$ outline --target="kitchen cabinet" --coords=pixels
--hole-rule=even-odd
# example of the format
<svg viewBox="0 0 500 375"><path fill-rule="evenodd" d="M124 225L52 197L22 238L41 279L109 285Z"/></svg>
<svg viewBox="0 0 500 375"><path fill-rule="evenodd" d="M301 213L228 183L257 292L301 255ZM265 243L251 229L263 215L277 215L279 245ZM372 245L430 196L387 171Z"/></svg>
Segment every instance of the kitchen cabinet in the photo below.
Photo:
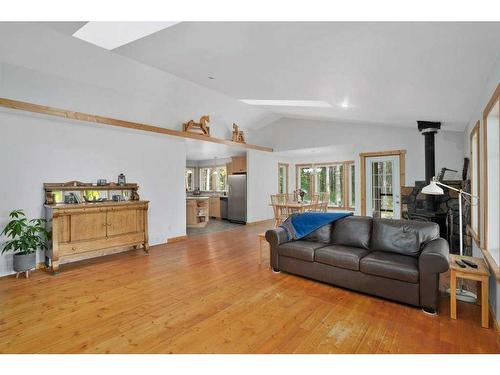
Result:
<svg viewBox="0 0 500 375"><path fill-rule="evenodd" d="M209 213L210 217L219 218L221 217L221 214L220 197L218 196L214 197L210 197L209 200Z"/></svg>
<svg viewBox="0 0 500 375"><path fill-rule="evenodd" d="M229 174L232 174L246 173L247 169L246 156L236 156L231 158L232 160L231 165L232 163L232 173Z"/></svg>
<svg viewBox="0 0 500 375"><path fill-rule="evenodd" d="M187 227L205 227L209 220L210 213L209 201L209 197L188 197L186 200L186 221Z"/></svg>

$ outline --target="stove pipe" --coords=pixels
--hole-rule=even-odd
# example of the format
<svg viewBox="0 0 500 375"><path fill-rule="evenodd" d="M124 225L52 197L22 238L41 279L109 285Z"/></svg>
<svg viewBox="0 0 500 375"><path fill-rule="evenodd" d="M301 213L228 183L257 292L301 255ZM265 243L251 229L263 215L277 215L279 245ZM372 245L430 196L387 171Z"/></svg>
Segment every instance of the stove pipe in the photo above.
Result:
<svg viewBox="0 0 500 375"><path fill-rule="evenodd" d="M418 129L423 135L425 139L425 178L426 184L429 184L431 180L435 175L435 135L441 127L441 122L417 121ZM430 195L426 195L426 210L429 212L436 212L435 204L434 196Z"/></svg>

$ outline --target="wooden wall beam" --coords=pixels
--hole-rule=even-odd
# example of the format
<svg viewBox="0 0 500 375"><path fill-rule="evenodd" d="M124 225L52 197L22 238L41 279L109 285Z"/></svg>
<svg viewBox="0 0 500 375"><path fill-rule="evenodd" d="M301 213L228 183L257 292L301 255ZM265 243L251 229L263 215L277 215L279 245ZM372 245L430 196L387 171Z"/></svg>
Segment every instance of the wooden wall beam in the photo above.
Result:
<svg viewBox="0 0 500 375"><path fill-rule="evenodd" d="M269 152L273 152L272 148L257 145L241 143L219 138L209 137L201 134L191 133L141 123L122 120L96 115L73 111L31 103L4 98L0 98L0 106L13 109L65 118L75 120L131 129L156 133L165 135L198 140L238 147Z"/></svg>

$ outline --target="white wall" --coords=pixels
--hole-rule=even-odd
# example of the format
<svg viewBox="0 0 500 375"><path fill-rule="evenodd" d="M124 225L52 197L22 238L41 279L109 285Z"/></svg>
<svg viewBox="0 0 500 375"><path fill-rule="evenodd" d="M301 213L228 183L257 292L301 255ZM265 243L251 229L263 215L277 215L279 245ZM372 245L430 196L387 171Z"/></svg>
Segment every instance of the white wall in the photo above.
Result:
<svg viewBox="0 0 500 375"><path fill-rule="evenodd" d="M248 150L247 155L247 223L271 219L274 217L272 207L269 206L270 202L270 195L278 193L278 158L272 153L253 150Z"/></svg>
<svg viewBox="0 0 500 375"><path fill-rule="evenodd" d="M140 187L139 192L141 199L150 200L149 221L149 236L151 245L165 243L167 238L185 235L185 202L184 197L185 143L180 139L148 133L63 120L45 116L34 116L12 110L0 109L0 160L2 160L2 179L0 187L0 228L6 224L9 212L15 209L24 209L30 217L44 217L43 201L44 203L43 182L63 182L74 180L89 182L102 178L116 182L118 174L123 172L129 182L137 182ZM12 255L1 255L0 260L0 275L4 275L12 272ZM43 255L39 253L39 261L43 261Z"/></svg>
<svg viewBox="0 0 500 375"><path fill-rule="evenodd" d="M293 164L329 162L354 160L356 177L356 213L360 214L360 153L364 152L405 149L407 151L406 158L406 186L414 185L415 181L425 180L424 147L424 137L418 132L416 124L414 129L368 124L354 124L294 119L278 119L278 121L262 129L260 141L272 140L278 156L290 160ZM436 136L436 174L443 167L458 170L460 177L463 165L464 145L463 133L441 130ZM290 165L290 190L295 189L295 165Z"/></svg>

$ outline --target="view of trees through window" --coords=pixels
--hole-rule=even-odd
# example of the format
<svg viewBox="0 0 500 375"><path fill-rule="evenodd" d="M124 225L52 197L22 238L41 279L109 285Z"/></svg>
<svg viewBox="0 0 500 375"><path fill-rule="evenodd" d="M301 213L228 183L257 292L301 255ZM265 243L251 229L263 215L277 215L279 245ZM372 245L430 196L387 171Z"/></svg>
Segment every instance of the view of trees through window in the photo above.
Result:
<svg viewBox="0 0 500 375"><path fill-rule="evenodd" d="M205 191L227 191L227 171L225 166L214 167L205 167L199 168L200 190Z"/></svg>
<svg viewBox="0 0 500 375"><path fill-rule="evenodd" d="M329 192L329 206L340 208L354 207L354 162L338 162L336 163L305 165L297 166L297 187L306 191L305 200L310 202L312 195L324 192Z"/></svg>
<svg viewBox="0 0 500 375"><path fill-rule="evenodd" d="M288 193L288 164L280 163L278 165L278 192L279 194L283 194Z"/></svg>

